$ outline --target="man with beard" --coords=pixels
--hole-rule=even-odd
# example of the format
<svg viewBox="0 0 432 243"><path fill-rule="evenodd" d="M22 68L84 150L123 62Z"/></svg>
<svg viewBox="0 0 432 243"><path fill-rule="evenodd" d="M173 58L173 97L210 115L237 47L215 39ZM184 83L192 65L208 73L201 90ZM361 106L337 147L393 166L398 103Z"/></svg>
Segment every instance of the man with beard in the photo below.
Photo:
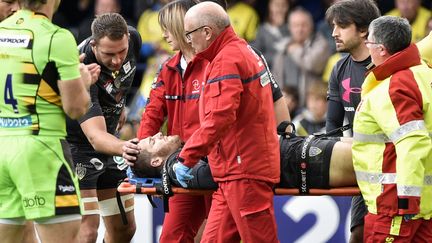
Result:
<svg viewBox="0 0 432 243"><path fill-rule="evenodd" d="M351 149L351 138L342 138L321 136L305 137L301 137L295 136L292 132L281 136L279 142L280 148L281 181L277 187L290 188L301 188L299 173L300 163L305 161L309 167L307 176L308 180L305 185L309 188L330 188L348 186L352 186L356 184L356 180L352 164ZM129 163L134 176L140 178L161 178L162 168L165 166L169 178L172 184L179 187L182 185L177 181L176 175L173 168L183 144L179 136L164 136L160 133L142 140L137 144L140 148L140 153L134 163ZM216 189L218 184L213 181L210 169L206 158L202 158L192 169L193 178L187 181L187 188L194 189ZM307 157L303 159L302 154L305 150Z"/></svg>
<svg viewBox="0 0 432 243"><path fill-rule="evenodd" d="M370 0L343 0L332 5L326 12L326 19L333 27L333 31L332 35L335 40L337 52L345 52L350 53L337 62L333 69L329 80L328 101L328 107L326 123L326 131L329 132L342 126L345 121L352 126L353 122L355 111L361 99L360 94L365 75L369 67L372 66L368 49L364 43L368 35L368 27L372 20L380 16L379 11L374 1ZM362 242L363 234L364 217L368 211L361 196L357 196L352 199L351 232L350 243ZM335 134L342 137L342 132Z"/></svg>
<svg viewBox="0 0 432 243"><path fill-rule="evenodd" d="M87 113L77 121L69 119L67 121L68 141L71 146L72 155L80 185L83 213L82 225L80 229L80 242L96 242L100 216L102 216L106 229L104 238L105 242L130 242L135 232L134 211L134 201L133 194L127 194L120 196L125 209L128 224L124 226L115 196L118 181L126 177L124 167L116 156L121 156L123 145L133 149L137 146L131 141L124 141L116 137L118 126L126 101L126 95L133 81L142 40L137 31L132 27L128 27L123 17L115 12L106 14L98 15L92 24L92 36L83 41L79 46L80 52L85 54L84 63L96 63L100 65L101 71L97 82L91 86L90 91L92 105Z"/></svg>

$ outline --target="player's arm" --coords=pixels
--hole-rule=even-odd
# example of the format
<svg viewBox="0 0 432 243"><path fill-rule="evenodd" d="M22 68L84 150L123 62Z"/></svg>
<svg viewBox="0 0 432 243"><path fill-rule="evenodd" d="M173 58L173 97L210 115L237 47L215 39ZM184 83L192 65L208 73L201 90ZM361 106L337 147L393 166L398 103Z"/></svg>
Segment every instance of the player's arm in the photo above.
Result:
<svg viewBox="0 0 432 243"><path fill-rule="evenodd" d="M80 69L81 77L74 79L65 81L59 80L58 82L58 86L60 93L64 112L72 119L77 119L82 116L87 112L89 106L90 98L88 92L89 87L91 83L91 76L86 66L80 63Z"/></svg>
<svg viewBox="0 0 432 243"><path fill-rule="evenodd" d="M340 127L344 124L343 123L345 113L344 108L340 100L338 86L336 65L332 71L329 82L328 96L327 98L328 102L326 122L326 133ZM334 136L343 136L342 132L339 133Z"/></svg>
<svg viewBox="0 0 432 243"><path fill-rule="evenodd" d="M132 147L137 147L138 150L138 146L134 144L130 141L126 141L119 139L113 135L107 132L104 116L94 116L84 121L80 125L83 131L90 143L96 151L104 154L121 156L123 152L123 146ZM132 144L125 145L130 142Z"/></svg>
<svg viewBox="0 0 432 243"><path fill-rule="evenodd" d="M61 97L63 110L71 118L76 119L85 114L88 109L90 98L88 92L89 87L93 81L90 73L88 67L83 64L79 64L78 53L75 40L72 34L68 31L64 29L61 29L55 33L52 38L49 55L49 62L54 64L59 76L57 83ZM48 64L46 68L50 68Z"/></svg>
<svg viewBox="0 0 432 243"><path fill-rule="evenodd" d="M122 140L109 133L107 130L106 124L101 107L99 103L98 94L98 85L91 85L90 92L92 104L89 110L83 117L78 120L80 124L82 130L85 135L90 143L97 152L103 153L109 155L113 155L122 156L123 152L123 146L124 146L131 150L135 150L136 153L139 153L139 149L137 145L133 143L134 139L127 141Z"/></svg>

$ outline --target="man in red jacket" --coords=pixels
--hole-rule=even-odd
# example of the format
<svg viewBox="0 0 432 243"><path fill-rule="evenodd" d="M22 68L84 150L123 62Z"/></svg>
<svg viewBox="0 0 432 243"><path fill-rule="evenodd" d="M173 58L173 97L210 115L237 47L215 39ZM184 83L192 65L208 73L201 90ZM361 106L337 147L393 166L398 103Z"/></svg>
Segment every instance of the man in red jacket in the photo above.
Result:
<svg viewBox="0 0 432 243"><path fill-rule="evenodd" d="M199 106L201 127L192 134L179 155L178 161L174 166L177 178L182 185L188 180L192 178L191 169L201 157L207 155L214 179L220 187L213 196L212 205L202 242L226 242L227 237L234 241L242 240L246 242L278 242L276 225L274 217L272 186L279 181L279 152L269 77L261 60L251 49L246 42L238 37L230 25L227 13L217 4L210 2L203 2L194 6L186 13L184 25L186 38L195 50L198 58L203 58L211 62L204 73L206 82Z"/></svg>

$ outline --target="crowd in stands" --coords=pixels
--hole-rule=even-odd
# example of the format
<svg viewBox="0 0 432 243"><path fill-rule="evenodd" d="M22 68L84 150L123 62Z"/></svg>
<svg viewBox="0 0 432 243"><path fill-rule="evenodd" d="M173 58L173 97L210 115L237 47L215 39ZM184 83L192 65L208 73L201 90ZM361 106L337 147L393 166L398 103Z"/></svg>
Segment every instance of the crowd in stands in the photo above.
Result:
<svg viewBox="0 0 432 243"><path fill-rule="evenodd" d="M336 52L335 44L332 34L332 27L325 21L324 16L326 9L339 0L268 0L264 1L248 0L228 0L228 13L234 29L238 35L260 50L267 59L269 65L276 79L280 84L289 107L292 118L301 129L296 130L301 135L305 135L323 130L325 126L326 108L325 92L330 73L334 65L344 54ZM69 29L75 36L78 43L90 34L90 24L95 15L108 12L117 12L122 14L130 25L136 27L142 38L142 44L140 60L132 91L128 96L128 121L130 126L125 126L122 135L126 138L135 137L137 124L145 107L152 83L160 66L164 62L173 54L163 37L158 21L158 10L170 0L69 0L62 3L52 22ZM412 41L417 42L428 34L432 29L432 0L397 0L391 1L377 0L381 13L385 15L401 16L408 19L413 29Z"/></svg>

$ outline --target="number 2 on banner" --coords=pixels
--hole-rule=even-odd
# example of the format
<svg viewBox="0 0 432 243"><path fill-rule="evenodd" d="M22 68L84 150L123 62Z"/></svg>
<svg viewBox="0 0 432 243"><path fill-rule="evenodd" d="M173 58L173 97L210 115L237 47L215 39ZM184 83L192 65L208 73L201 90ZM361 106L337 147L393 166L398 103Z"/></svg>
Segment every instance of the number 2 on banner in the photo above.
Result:
<svg viewBox="0 0 432 243"><path fill-rule="evenodd" d="M7 104L11 105L14 111L14 113L19 113L17 105L18 104L17 99L15 99L13 95L12 82L12 75L10 74L8 74L6 80L4 91L4 103Z"/></svg>

